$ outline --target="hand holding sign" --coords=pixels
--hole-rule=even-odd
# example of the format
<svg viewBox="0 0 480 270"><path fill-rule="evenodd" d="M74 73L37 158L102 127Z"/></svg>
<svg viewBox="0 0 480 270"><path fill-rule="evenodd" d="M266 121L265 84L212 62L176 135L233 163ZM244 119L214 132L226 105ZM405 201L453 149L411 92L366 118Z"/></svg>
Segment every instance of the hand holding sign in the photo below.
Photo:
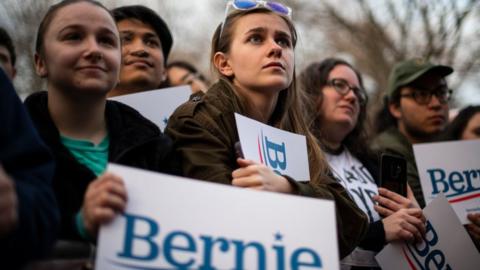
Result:
<svg viewBox="0 0 480 270"><path fill-rule="evenodd" d="M464 229L444 195L439 195L437 198L424 208L423 212L427 218L427 222L425 227L426 231L421 242L414 243L405 243L397 242L387 245L376 257L377 261L382 269L397 270L426 269L445 269L466 270L477 269L480 264L480 257L477 250L468 236Z"/></svg>
<svg viewBox="0 0 480 270"><path fill-rule="evenodd" d="M385 237L387 242L391 242L397 240L403 240L409 242L419 242L422 238L425 233L425 224L424 226L426 220L423 214L421 209L414 208L410 209L401 209L384 219L382 221L384 224L385 233Z"/></svg>
<svg viewBox="0 0 480 270"><path fill-rule="evenodd" d="M232 172L232 176L233 178L232 183L234 186L243 187L259 190L271 191L285 193L292 193L292 187L286 178L273 172L273 170L263 164L260 164L250 160L240 158L236 160L241 168L238 169Z"/></svg>
<svg viewBox="0 0 480 270"><path fill-rule="evenodd" d="M473 237L477 239L477 241L480 241L480 213L475 213L477 214L470 214L469 213L468 218L472 223L466 225L469 232Z"/></svg>
<svg viewBox="0 0 480 270"><path fill-rule="evenodd" d="M112 220L118 212L123 212L126 206L127 198L127 194L124 183L120 177L110 173L105 173L99 177L89 185L85 194L84 202L82 212L84 220L84 225L89 235L96 238L99 226Z"/></svg>
<svg viewBox="0 0 480 270"><path fill-rule="evenodd" d="M99 237L95 269L262 269L323 269L338 270L338 248L336 239L335 208L333 201L313 199L296 196L288 196L271 192L254 192L250 190L215 184L114 165L109 165L109 171L122 176L129 196L127 207L123 215L117 215L113 221L103 226ZM172 205L178 206L172 212ZM179 199L179 195L187 199Z"/></svg>
<svg viewBox="0 0 480 270"><path fill-rule="evenodd" d="M252 160L260 164L263 164L279 174L283 175L287 175L298 181L309 181L310 179L307 145L305 136L299 135L269 126L236 113L235 114L236 124L242 151L244 158Z"/></svg>

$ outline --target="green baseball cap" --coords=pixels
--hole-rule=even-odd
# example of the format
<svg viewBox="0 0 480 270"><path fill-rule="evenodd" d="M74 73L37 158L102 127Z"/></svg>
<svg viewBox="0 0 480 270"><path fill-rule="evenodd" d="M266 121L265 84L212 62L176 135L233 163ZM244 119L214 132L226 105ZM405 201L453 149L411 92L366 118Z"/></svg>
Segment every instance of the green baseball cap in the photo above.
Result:
<svg viewBox="0 0 480 270"><path fill-rule="evenodd" d="M387 95L389 99L392 99L396 91L401 87L409 84L428 72L433 72L443 77L446 77L454 71L451 67L442 65L435 65L427 60L420 58L415 58L413 59L407 60L396 64L390 74L388 82Z"/></svg>

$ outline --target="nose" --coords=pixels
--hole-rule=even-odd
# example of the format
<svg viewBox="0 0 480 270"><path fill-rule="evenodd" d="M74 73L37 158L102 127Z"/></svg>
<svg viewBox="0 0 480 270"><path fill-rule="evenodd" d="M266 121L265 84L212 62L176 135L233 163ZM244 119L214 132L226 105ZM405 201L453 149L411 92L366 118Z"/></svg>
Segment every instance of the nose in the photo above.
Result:
<svg viewBox="0 0 480 270"><path fill-rule="evenodd" d="M350 88L348 91L343 97L344 98L351 103L353 103L358 102L358 98L353 89Z"/></svg>
<svg viewBox="0 0 480 270"><path fill-rule="evenodd" d="M429 107L434 109L438 109L442 107L445 104L440 101L440 97L439 99L436 94L432 94L432 96L430 102L428 104Z"/></svg>
<svg viewBox="0 0 480 270"><path fill-rule="evenodd" d="M149 55L149 54L143 41L139 38L135 38L130 44L126 45L128 49L128 53L138 57L148 57Z"/></svg>
<svg viewBox="0 0 480 270"><path fill-rule="evenodd" d="M95 37L90 37L92 38L87 39L87 43L86 58L87 58L94 61L98 61L102 59L103 57L103 55L100 49L100 47Z"/></svg>
<svg viewBox="0 0 480 270"><path fill-rule="evenodd" d="M276 57L278 58L282 56L282 52L283 48L273 39L270 39L269 46L270 46L269 51L269 57Z"/></svg>

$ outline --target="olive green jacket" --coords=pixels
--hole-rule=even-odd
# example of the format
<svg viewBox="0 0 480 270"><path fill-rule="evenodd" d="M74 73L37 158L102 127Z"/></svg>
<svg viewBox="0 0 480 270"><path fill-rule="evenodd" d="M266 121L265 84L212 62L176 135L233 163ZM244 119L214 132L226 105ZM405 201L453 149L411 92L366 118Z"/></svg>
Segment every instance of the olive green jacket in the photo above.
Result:
<svg viewBox="0 0 480 270"><path fill-rule="evenodd" d="M425 207L425 202L420 183L419 177L412 145L404 135L395 127L391 127L378 135L372 142L372 148L375 150L386 153L402 156L407 160L407 181L413 192L415 197L421 208Z"/></svg>
<svg viewBox="0 0 480 270"><path fill-rule="evenodd" d="M181 159L182 168L184 176L207 181L230 185L232 180L232 172L238 168L234 146L239 140L236 128L234 113L244 114L245 110L238 98L228 84L221 80L208 90L207 94L200 96L195 96L178 108L170 118L165 132L173 139L176 157ZM299 195L334 200L336 204L338 235L341 258L348 255L364 236L368 225L367 218L351 199L343 187L331 178L321 179L315 184L307 179L303 182L298 182L286 176L294 188L295 192Z"/></svg>

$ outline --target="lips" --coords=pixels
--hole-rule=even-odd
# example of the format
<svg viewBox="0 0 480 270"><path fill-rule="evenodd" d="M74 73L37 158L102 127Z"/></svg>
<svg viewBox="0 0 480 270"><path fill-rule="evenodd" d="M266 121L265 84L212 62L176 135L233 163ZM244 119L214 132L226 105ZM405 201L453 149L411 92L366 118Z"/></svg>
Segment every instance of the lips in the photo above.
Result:
<svg viewBox="0 0 480 270"><path fill-rule="evenodd" d="M280 62L271 62L263 66L264 70L266 68L281 68L282 70L286 70L285 69L284 65Z"/></svg>
<svg viewBox="0 0 480 270"><path fill-rule="evenodd" d="M340 105L339 108L345 109L349 111L353 114L355 111L354 107L347 105Z"/></svg>
<svg viewBox="0 0 480 270"><path fill-rule="evenodd" d="M441 115L434 115L427 118L432 121L442 121L442 122L446 121L446 120L445 116Z"/></svg>
<svg viewBox="0 0 480 270"><path fill-rule="evenodd" d="M124 62L125 65L142 65L150 67L153 67L153 63L147 60L143 59L131 59Z"/></svg>
<svg viewBox="0 0 480 270"><path fill-rule="evenodd" d="M104 71L105 73L106 69L105 68L100 66L94 65L86 65L88 66L83 66L76 68L79 70L95 70Z"/></svg>

